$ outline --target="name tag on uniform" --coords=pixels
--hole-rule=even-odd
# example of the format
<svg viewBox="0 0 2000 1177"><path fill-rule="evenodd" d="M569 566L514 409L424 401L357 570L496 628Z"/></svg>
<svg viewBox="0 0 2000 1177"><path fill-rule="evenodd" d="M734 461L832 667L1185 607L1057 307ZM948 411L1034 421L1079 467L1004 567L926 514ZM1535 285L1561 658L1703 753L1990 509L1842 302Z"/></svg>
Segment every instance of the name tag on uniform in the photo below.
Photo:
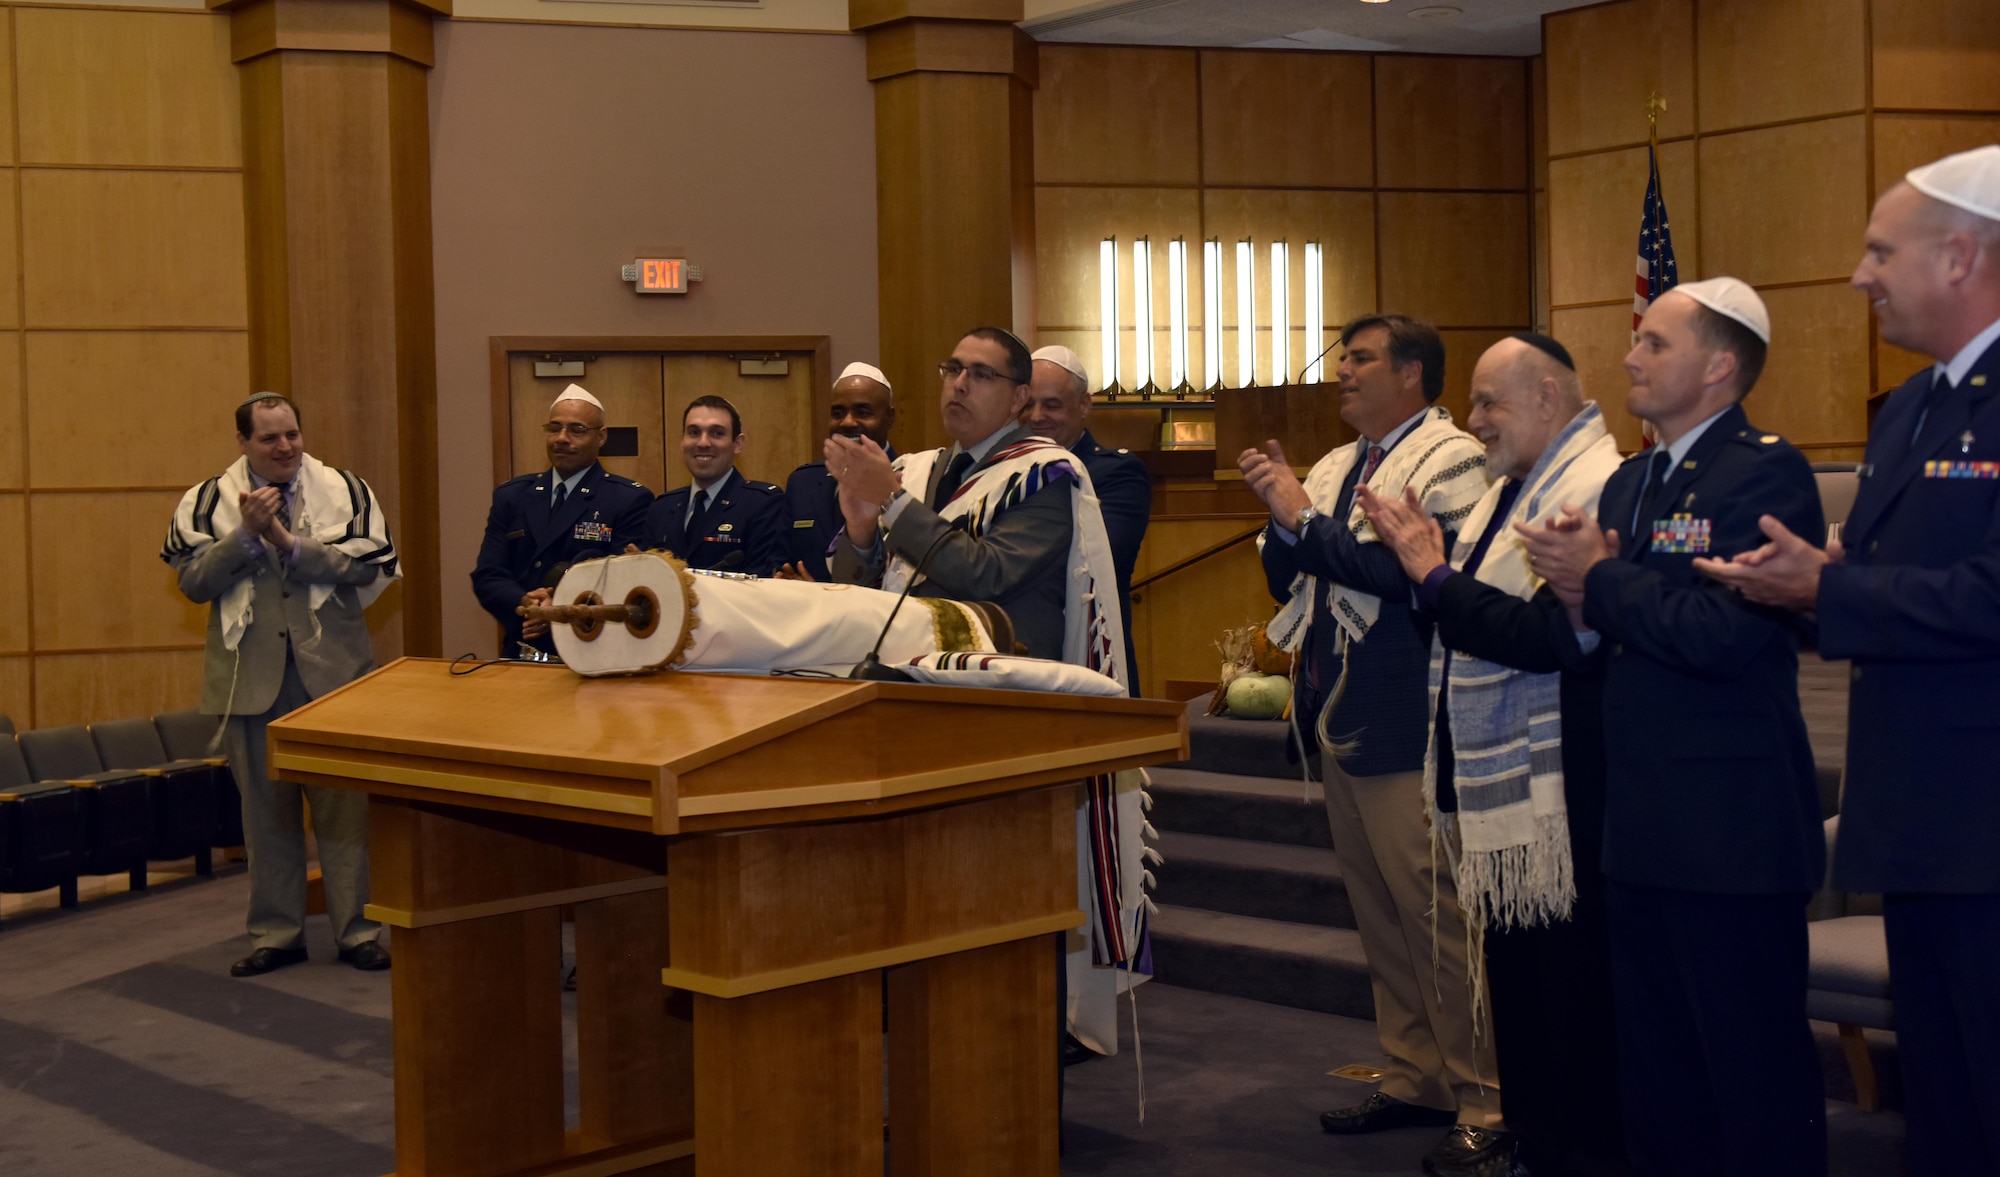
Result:
<svg viewBox="0 0 2000 1177"><path fill-rule="evenodd" d="M1957 461L1935 460L1925 462L1922 475L1926 478L1955 479L1991 479L2000 478L2000 461Z"/></svg>
<svg viewBox="0 0 2000 1177"><path fill-rule="evenodd" d="M580 541L591 542L610 542L614 529L608 524L594 520L577 523L573 531L573 538Z"/></svg>
<svg viewBox="0 0 2000 1177"><path fill-rule="evenodd" d="M1688 514L1676 514L1667 519L1655 521L1653 525L1651 551L1657 553L1686 554L1705 554L1709 552L1712 520L1695 518Z"/></svg>
<svg viewBox="0 0 2000 1177"><path fill-rule="evenodd" d="M794 529L812 529L815 525L815 520L809 519L799 519L793 521L792 525Z"/></svg>
<svg viewBox="0 0 2000 1177"><path fill-rule="evenodd" d="M505 537L508 541L522 538L526 535L525 529L518 529L507 532Z"/></svg>

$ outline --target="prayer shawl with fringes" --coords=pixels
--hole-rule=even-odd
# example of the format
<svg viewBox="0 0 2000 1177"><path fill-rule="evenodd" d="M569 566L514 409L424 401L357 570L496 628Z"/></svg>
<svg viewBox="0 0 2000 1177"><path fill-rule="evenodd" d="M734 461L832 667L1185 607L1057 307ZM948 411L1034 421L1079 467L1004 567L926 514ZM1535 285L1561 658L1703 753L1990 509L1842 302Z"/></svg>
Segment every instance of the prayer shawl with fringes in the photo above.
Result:
<svg viewBox="0 0 2000 1177"><path fill-rule="evenodd" d="M1128 771L1086 779L1078 818L1079 904L1090 920L1068 957L1070 1019L1076 1036L1101 1053L1117 1052L1114 997L1145 978L1149 873L1144 863L1159 856L1144 841L1152 832L1145 820L1144 773ZM1068 450L1042 438L1026 438L997 449L970 474L938 514L947 521L965 518L970 536L981 537L1001 514L1032 496L1068 484L1073 510L1065 603L1064 662L1088 667L1129 687L1128 670L1123 665L1123 619L1116 594L1114 565L1098 502L1085 467ZM947 451L940 449L901 455L895 462L906 488L928 487L932 470ZM885 570L882 588L898 592L915 571L910 561L897 554Z"/></svg>
<svg viewBox="0 0 2000 1177"><path fill-rule="evenodd" d="M1441 683L1446 654L1440 639L1434 639L1430 667L1431 736L1426 749L1423 795L1441 844L1456 851L1457 894L1471 931L1491 927L1526 927L1566 919L1576 898L1562 773L1559 674L1530 674L1455 651L1451 653L1448 686ZM1528 566L1525 549L1512 525L1559 516L1563 505L1575 505L1594 518L1602 486L1622 460L1594 402L1576 415L1537 460L1474 574L1476 580L1522 600L1533 598L1544 582ZM1457 814L1439 813L1436 807L1436 715L1439 689L1448 689ZM1488 525L1504 488L1498 481L1463 522L1449 561L1461 569Z"/></svg>

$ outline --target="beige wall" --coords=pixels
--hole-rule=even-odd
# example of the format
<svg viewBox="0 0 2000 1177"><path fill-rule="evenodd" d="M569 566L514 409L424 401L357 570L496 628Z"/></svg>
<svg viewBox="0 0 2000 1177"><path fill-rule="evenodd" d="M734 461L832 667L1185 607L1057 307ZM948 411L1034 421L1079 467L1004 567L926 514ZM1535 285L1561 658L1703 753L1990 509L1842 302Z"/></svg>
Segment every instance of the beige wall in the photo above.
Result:
<svg viewBox="0 0 2000 1177"><path fill-rule="evenodd" d="M0 709L22 726L50 726L193 706L199 689L206 610L184 601L158 551L181 492L235 459L229 413L247 388L248 350L238 92L226 17L202 13L3 6L0 14L0 322L0 620Z"/></svg>
<svg viewBox="0 0 2000 1177"><path fill-rule="evenodd" d="M488 340L498 335L830 335L835 370L852 360L876 358L877 318L874 110L860 37L577 27L445 21L437 25L438 65L430 77L440 456L440 525L445 652L493 651L496 630L472 597L469 583L493 483ZM643 249L679 246L707 275L686 298L635 295L616 270Z"/></svg>
<svg viewBox="0 0 2000 1177"><path fill-rule="evenodd" d="M1866 399L1897 384L1922 362L1876 340L1864 300L1846 287L1873 197L1917 162L2000 138L2000 35L1991 0L1627 0L1549 16L1544 23L1546 118L1541 167L1546 173L1549 227L1545 236L1548 313L1555 334L1569 345L1628 451L1638 446L1637 423L1624 413L1621 358L1629 346L1632 273L1646 172L1646 97L1657 90L1669 104L1660 124L1660 168L1682 280L1730 274L1758 286L1772 314L1774 337L1768 367L1745 408L1758 425L1782 432L1816 458L1857 458L1866 435Z"/></svg>

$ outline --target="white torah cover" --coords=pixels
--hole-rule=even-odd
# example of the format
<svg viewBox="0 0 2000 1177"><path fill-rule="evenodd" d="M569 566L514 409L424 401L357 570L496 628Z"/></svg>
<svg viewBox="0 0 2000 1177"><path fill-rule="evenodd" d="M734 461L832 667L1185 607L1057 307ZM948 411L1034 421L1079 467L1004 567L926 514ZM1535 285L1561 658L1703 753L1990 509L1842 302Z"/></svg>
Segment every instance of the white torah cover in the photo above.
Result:
<svg viewBox="0 0 2000 1177"><path fill-rule="evenodd" d="M1069 934L1066 960L1069 1031L1099 1054L1117 1053L1116 996L1148 978L1147 917L1151 904L1145 893L1152 881L1145 862L1159 857L1144 841L1154 835L1145 819L1144 773L1132 770L1085 780L1077 813L1079 905L1089 918L1084 928ZM938 514L947 521L966 518L971 536L980 537L1002 513L1038 492L1059 493L1056 483L1068 482L1073 506L1062 662L1090 669L1124 687L1130 684L1123 662L1123 627L1109 542L1087 469L1066 449L1044 438L1027 438L1000 449L968 477ZM895 462L906 488L925 488L945 448L901 455ZM915 566L896 555L885 570L883 588L896 591L909 582Z"/></svg>
<svg viewBox="0 0 2000 1177"><path fill-rule="evenodd" d="M1560 675L1528 673L1456 651L1451 653L1448 685L1441 682L1446 656L1441 638L1434 637L1429 671L1431 731L1426 747L1423 794L1438 841L1448 848L1456 844L1455 879L1469 929L1529 926L1568 919L1575 897L1561 755ZM1526 549L1513 525L1559 517L1564 504L1576 506L1594 518L1604 483L1623 460L1596 404L1588 403L1538 457L1474 574L1476 580L1522 600L1532 599L1545 582L1528 565ZM1457 814L1439 813L1436 803L1436 706L1440 689L1448 690ZM1461 570L1488 526L1505 486L1497 480L1460 526L1449 563Z"/></svg>
<svg viewBox="0 0 2000 1177"><path fill-rule="evenodd" d="M290 530L340 551L352 559L378 568L377 578L366 584L353 586L362 608L372 603L400 573L386 518L371 488L356 474L328 466L306 453L297 472ZM248 458L240 457L221 474L189 489L177 505L161 556L170 563L209 544L231 538L243 522L238 498L253 491ZM235 651L252 619L253 579L246 576L231 586L218 601L224 648ZM335 593L336 584L308 584L308 605L315 614Z"/></svg>

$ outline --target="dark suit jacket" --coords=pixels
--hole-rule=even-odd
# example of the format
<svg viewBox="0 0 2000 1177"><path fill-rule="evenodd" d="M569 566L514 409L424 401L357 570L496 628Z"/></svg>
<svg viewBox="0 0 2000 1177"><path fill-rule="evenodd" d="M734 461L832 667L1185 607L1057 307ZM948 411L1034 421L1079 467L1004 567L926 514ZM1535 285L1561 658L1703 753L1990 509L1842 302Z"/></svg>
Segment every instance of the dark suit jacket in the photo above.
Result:
<svg viewBox="0 0 2000 1177"><path fill-rule="evenodd" d="M2000 478L1952 476L1927 462L2000 463L2000 344L1986 350L1963 382L1930 416L1913 449L1909 442L1932 374L1928 368L1893 393L1874 423L1865 459L1870 465L1843 530L1846 561L1823 569L1818 598L1819 641L1825 657L1853 659L1846 784L1835 864L1835 885L1844 890L1955 893L2000 893L2000 856L1991 844L2000 820L2000 572Z"/></svg>
<svg viewBox="0 0 2000 1177"><path fill-rule="evenodd" d="M817 580L826 581L831 579L831 553L844 527L837 499L838 485L822 461L802 465L791 474L784 490L791 527L786 533L786 561L799 563L807 568ZM893 445L884 450L893 462L897 455Z"/></svg>
<svg viewBox="0 0 2000 1177"><path fill-rule="evenodd" d="M1628 536L1652 456L1650 450L1615 470L1600 497L1599 522L1620 534L1621 553L1594 566L1586 577L1585 621L1601 634L1608 768L1605 873L1615 881L1641 886L1724 894L1810 893L1823 879L1824 846L1814 766L1797 695L1798 624L1791 614L1752 605L1692 568L1698 551L1654 551L1649 520ZM1725 559L1765 543L1757 519L1771 513L1798 535L1823 536L1823 515L1809 463L1792 445L1751 425L1738 405L1714 420L1671 474L1655 518L1684 514L1710 523L1705 555Z"/></svg>
<svg viewBox="0 0 2000 1177"><path fill-rule="evenodd" d="M644 517L653 494L640 483L612 474L594 462L560 510L552 513L553 470L515 477L495 488L472 582L477 600L504 628L502 657L516 653L523 622L514 612L524 594L538 587L552 587L564 569L574 562L617 553L628 543L644 543ZM553 643L546 635L531 644L553 653Z"/></svg>
<svg viewBox="0 0 2000 1177"><path fill-rule="evenodd" d="M1037 493L997 517L978 539L946 523L927 503L947 464L938 460L924 489L906 488L913 497L866 559L844 535L836 551L834 571L836 581L880 585L888 551L918 563L933 542L946 533L913 594L964 601L992 601L1006 610L1019 640L1035 658L1062 659L1067 591L1067 558L1071 541L1073 495L1068 482L1052 476ZM1033 434L1022 426L1003 436L988 457ZM990 464L981 462L967 471L967 479Z"/></svg>
<svg viewBox="0 0 2000 1177"><path fill-rule="evenodd" d="M692 484L659 495L646 516L647 547L665 549L681 559L691 568L718 569L768 577L786 558L785 540L788 527L784 491L772 484L746 479L733 467L725 476L711 506L696 534L686 534L686 516Z"/></svg>
<svg viewBox="0 0 2000 1177"><path fill-rule="evenodd" d="M1133 570L1149 523L1152 501L1151 476L1141 459L1127 450L1106 449L1086 430L1070 449L1082 459L1099 501L1115 567L1121 612L1125 625L1126 664L1133 695L1139 694L1139 680L1134 643L1130 599Z"/></svg>

